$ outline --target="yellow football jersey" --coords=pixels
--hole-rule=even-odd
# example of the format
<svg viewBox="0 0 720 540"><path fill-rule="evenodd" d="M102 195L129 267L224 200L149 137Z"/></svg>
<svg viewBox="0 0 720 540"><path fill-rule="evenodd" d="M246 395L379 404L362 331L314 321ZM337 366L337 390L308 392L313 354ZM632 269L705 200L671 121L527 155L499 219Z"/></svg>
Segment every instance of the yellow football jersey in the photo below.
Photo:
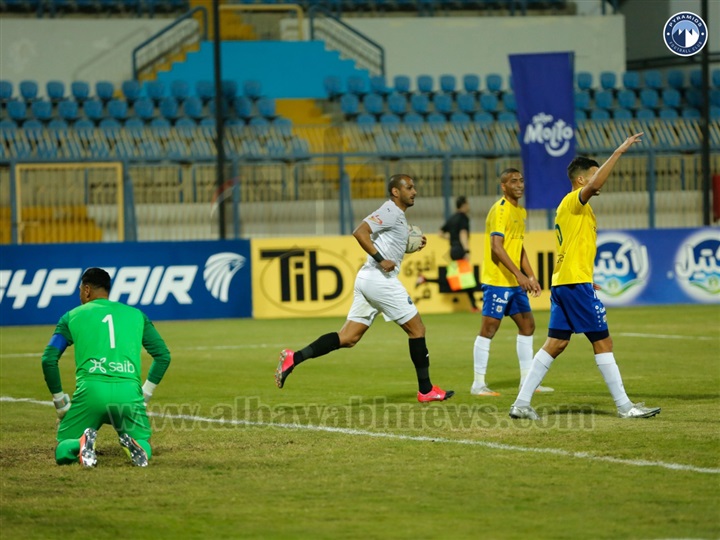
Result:
<svg viewBox="0 0 720 540"><path fill-rule="evenodd" d="M519 286L516 277L499 261L493 260L491 248L491 237L496 234L504 237L503 247L513 262L520 268L520 261L525 231L526 210L522 207L511 204L504 196L491 207L486 220L484 259L482 266L481 279L482 284L505 287L514 287Z"/></svg>
<svg viewBox="0 0 720 540"><path fill-rule="evenodd" d="M596 251L597 227L595 215L588 201L584 206L580 200L580 193L579 188L565 196L557 208L555 223L555 228L558 258L553 272L552 281L552 286L593 282L593 270Z"/></svg>

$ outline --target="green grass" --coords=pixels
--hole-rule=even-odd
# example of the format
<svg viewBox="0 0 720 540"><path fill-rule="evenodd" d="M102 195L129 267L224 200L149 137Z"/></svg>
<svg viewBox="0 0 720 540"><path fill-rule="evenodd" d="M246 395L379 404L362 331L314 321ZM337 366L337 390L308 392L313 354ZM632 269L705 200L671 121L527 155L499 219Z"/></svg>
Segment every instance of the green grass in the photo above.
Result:
<svg viewBox="0 0 720 540"><path fill-rule="evenodd" d="M536 395L533 404L544 415L540 422L511 421L506 414L517 392L518 375L513 322L506 319L492 344L488 383L503 394L498 398L478 398L468 395L472 377L472 346L481 318L470 314L425 316L433 382L458 394L449 402L424 405L415 402L416 384L404 333L392 323L377 322L355 348L306 362L289 377L285 390L277 390L272 378L280 348L300 348L324 333L339 329L342 319L253 321L157 322L174 359L152 402L155 455L148 469L131 468L109 425L98 436L99 467L90 470L53 464L55 417L52 407L30 402L0 402L0 538L62 538L70 534L98 538L402 538L433 537L518 539L531 538L719 538L720 530L720 308L712 306L609 309L617 358L630 399L664 407L660 416L646 420L619 420L585 338L577 335L543 382L556 388L554 395ZM53 327L21 327L0 329L0 396L50 401L38 360ZM60 361L66 392L74 388L72 349ZM544 341L548 313L538 312L535 349Z"/></svg>

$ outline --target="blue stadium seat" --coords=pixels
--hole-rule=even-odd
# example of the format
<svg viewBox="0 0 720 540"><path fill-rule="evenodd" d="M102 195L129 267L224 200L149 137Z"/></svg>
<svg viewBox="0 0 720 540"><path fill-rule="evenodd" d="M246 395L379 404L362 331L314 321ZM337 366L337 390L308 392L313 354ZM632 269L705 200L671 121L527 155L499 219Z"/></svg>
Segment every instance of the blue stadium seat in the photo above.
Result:
<svg viewBox="0 0 720 540"><path fill-rule="evenodd" d="M31 110L34 118L42 122L48 122L52 117L52 105L49 101L39 100L31 103Z"/></svg>
<svg viewBox="0 0 720 540"><path fill-rule="evenodd" d="M212 117L206 117L202 119L201 118L199 125L202 127L211 128L215 128L216 126L216 119Z"/></svg>
<svg viewBox="0 0 720 540"><path fill-rule="evenodd" d="M54 80L46 82L46 87L47 97L53 102L57 102L65 98L65 84L61 81Z"/></svg>
<svg viewBox="0 0 720 540"><path fill-rule="evenodd" d="M175 120L179 114L179 110L178 103L176 99L172 97L165 97L160 103L159 110L160 108L160 114L165 118L171 121Z"/></svg>
<svg viewBox="0 0 720 540"><path fill-rule="evenodd" d="M323 82L324 88L327 94L328 99L332 100L336 99L344 94L344 91L342 86L342 82L340 78L336 76L326 76Z"/></svg>
<svg viewBox="0 0 720 540"><path fill-rule="evenodd" d="M19 87L20 95L25 101L32 101L37 99L38 89L38 85L36 81L29 80L25 80L20 83Z"/></svg>
<svg viewBox="0 0 720 540"><path fill-rule="evenodd" d="M701 112L696 108L691 107L687 107L682 109L681 113L681 117L687 119L697 119L701 118Z"/></svg>
<svg viewBox="0 0 720 540"><path fill-rule="evenodd" d="M13 85L10 81L4 80L0 80L0 102L4 103L12 99L13 95Z"/></svg>
<svg viewBox="0 0 720 540"><path fill-rule="evenodd" d="M471 119L470 115L463 112L454 112L450 117L450 122L458 124L465 124L470 123Z"/></svg>
<svg viewBox="0 0 720 540"><path fill-rule="evenodd" d="M262 85L260 81L256 80L247 80L243 82L243 95L251 99L256 100L262 97Z"/></svg>
<svg viewBox="0 0 720 540"><path fill-rule="evenodd" d="M656 109L659 105L659 96L657 90L649 88L645 88L640 91L640 103L643 108Z"/></svg>
<svg viewBox="0 0 720 540"><path fill-rule="evenodd" d="M638 90L641 85L641 81L639 72L635 71L627 71L623 73L623 87L628 90Z"/></svg>
<svg viewBox="0 0 720 540"><path fill-rule="evenodd" d="M73 98L81 104L89 98L90 91L90 87L88 83L83 81L75 81L71 83L71 93Z"/></svg>
<svg viewBox="0 0 720 540"><path fill-rule="evenodd" d="M440 76L439 81L440 91L445 93L454 94L456 91L457 81L454 75L445 74Z"/></svg>
<svg viewBox="0 0 720 540"><path fill-rule="evenodd" d="M100 99L103 103L107 103L109 101L114 98L114 93L115 91L113 83L106 81L97 81L95 88L96 97Z"/></svg>
<svg viewBox="0 0 720 540"><path fill-rule="evenodd" d="M404 75L398 75L394 77L394 82L393 86L394 88L394 92L403 93L410 93L410 86L411 82L409 77Z"/></svg>
<svg viewBox="0 0 720 540"><path fill-rule="evenodd" d="M677 89L673 88L667 88L662 91L662 98L663 106L676 108L680 107L681 101L681 94Z"/></svg>
<svg viewBox="0 0 720 540"><path fill-rule="evenodd" d="M712 86L716 88L720 88L720 68L716 69L713 69L711 75L711 82Z"/></svg>
<svg viewBox="0 0 720 540"><path fill-rule="evenodd" d="M720 89L711 89L710 92L710 102L711 106L720 106Z"/></svg>
<svg viewBox="0 0 720 540"><path fill-rule="evenodd" d="M590 119L595 120L606 120L610 119L610 113L608 110L604 109L593 109L590 113Z"/></svg>
<svg viewBox="0 0 720 540"><path fill-rule="evenodd" d="M269 120L261 116L256 116L252 118L251 118L249 122L250 127L251 126L260 127L265 127L270 125L270 124Z"/></svg>
<svg viewBox="0 0 720 540"><path fill-rule="evenodd" d="M181 117L176 120L174 124L176 128L193 128L197 127L197 123L193 120L187 117Z"/></svg>
<svg viewBox="0 0 720 540"><path fill-rule="evenodd" d="M382 96L388 95L392 89L387 86L386 81L384 77L378 75L370 78L370 92L375 93Z"/></svg>
<svg viewBox="0 0 720 540"><path fill-rule="evenodd" d="M503 111L498 114L498 119L497 117L498 122L508 123L512 123L517 121L516 114L510 111Z"/></svg>
<svg viewBox="0 0 720 540"><path fill-rule="evenodd" d="M676 119L680 116L679 115L676 109L672 108L661 108L658 114L659 118L664 119Z"/></svg>
<svg viewBox="0 0 720 540"><path fill-rule="evenodd" d="M433 92L434 82L432 75L422 74L423 75L418 75L416 80L418 92L427 94Z"/></svg>
<svg viewBox="0 0 720 540"><path fill-rule="evenodd" d="M195 85L195 95L201 99L203 103L206 103L213 99L215 95L215 90L213 82L208 80L198 80Z"/></svg>
<svg viewBox="0 0 720 540"><path fill-rule="evenodd" d="M699 89L703 88L702 87L702 71L699 69L695 69L690 72L690 83L691 87Z"/></svg>
<svg viewBox="0 0 720 540"><path fill-rule="evenodd" d="M481 125L488 125L493 123L494 119L493 115L486 111L481 111L474 114L473 121Z"/></svg>
<svg viewBox="0 0 720 540"><path fill-rule="evenodd" d="M669 86L674 89L679 91L685 89L685 72L680 70L671 70L667 72L667 81Z"/></svg>
<svg viewBox="0 0 720 540"><path fill-rule="evenodd" d="M404 116L403 121L406 124L415 125L413 126L423 125L424 121L423 117L419 114L414 112L410 112Z"/></svg>
<svg viewBox="0 0 720 540"><path fill-rule="evenodd" d="M407 111L407 100L404 95L397 93L392 93L388 98L388 107L389 111L393 114L403 116Z"/></svg>
<svg viewBox="0 0 720 540"><path fill-rule="evenodd" d="M574 115L576 120L586 120L588 117L587 112L584 110L579 109L575 109L575 115Z"/></svg>
<svg viewBox="0 0 720 540"><path fill-rule="evenodd" d="M438 112L435 112L430 114L427 118L427 122L430 124L444 124L448 121L447 120L446 116Z"/></svg>
<svg viewBox="0 0 720 540"><path fill-rule="evenodd" d="M257 102L257 109L259 114L264 118L271 120L276 117L276 104L274 98L263 97L265 98L260 98Z"/></svg>
<svg viewBox="0 0 720 540"><path fill-rule="evenodd" d="M94 99L90 99L83 103L83 111L85 116L91 121L98 122L104 117L103 106L102 102Z"/></svg>
<svg viewBox="0 0 720 540"><path fill-rule="evenodd" d="M357 116L356 121L358 125L367 127L369 126L373 126L377 123L374 115L366 113L362 113Z"/></svg>
<svg viewBox="0 0 720 540"><path fill-rule="evenodd" d="M386 113L381 115L380 122L382 125L396 125L400 124L400 118L398 115L391 113Z"/></svg>
<svg viewBox="0 0 720 540"><path fill-rule="evenodd" d="M28 137L35 141L39 139L42 133L43 125L39 120L33 119L28 119L23 125L23 129Z"/></svg>
<svg viewBox="0 0 720 540"><path fill-rule="evenodd" d="M202 101L199 97L195 96L189 96L183 103L183 109L184 115L194 120L198 120L204 116L203 111L203 106ZM250 104L251 102L245 98L236 98L239 99L246 99Z"/></svg>
<svg viewBox="0 0 720 540"><path fill-rule="evenodd" d="M466 92L475 94L479 91L480 83L480 76L473 74L467 74L463 76L463 87Z"/></svg>
<svg viewBox="0 0 720 540"><path fill-rule="evenodd" d="M359 114L359 101L358 96L352 93L347 93L341 97L340 102L341 110L344 115L348 116L353 118Z"/></svg>
<svg viewBox="0 0 720 540"><path fill-rule="evenodd" d="M430 102L427 94L421 94L415 93L411 95L410 102L410 106L413 111L418 114L424 116L430 113Z"/></svg>
<svg viewBox="0 0 720 540"><path fill-rule="evenodd" d="M502 76L498 74L488 74L486 77L486 88L489 92L498 93L502 91L502 87L503 81Z"/></svg>
<svg viewBox="0 0 720 540"><path fill-rule="evenodd" d="M609 90L601 90L595 93L595 107L600 109L607 110L613 107L614 100L613 93Z"/></svg>
<svg viewBox="0 0 720 540"><path fill-rule="evenodd" d="M143 129L145 124L143 120L137 117L133 117L126 120L124 124L125 128L131 131L137 131Z"/></svg>
<svg viewBox="0 0 720 540"><path fill-rule="evenodd" d="M127 80L122 83L121 88L123 94L127 102L131 105L138 99L141 97L142 89L139 82L135 80Z"/></svg>
<svg viewBox="0 0 720 540"><path fill-rule="evenodd" d="M442 114L446 116L450 115L453 111L453 100L450 94L436 94L433 99L434 108L436 112Z"/></svg>
<svg viewBox="0 0 720 540"><path fill-rule="evenodd" d="M188 82L183 80L174 80L171 84L170 93L173 98L179 101L183 101L189 97L190 93L190 86Z"/></svg>
<svg viewBox="0 0 720 540"><path fill-rule="evenodd" d="M368 81L365 77L357 76L350 76L347 80L347 91L357 96L361 97L368 93Z"/></svg>
<svg viewBox="0 0 720 540"><path fill-rule="evenodd" d="M137 100L134 104L134 111L136 116L144 122L149 122L154 117L155 113L154 108L155 110L154 102L149 98L142 98Z"/></svg>
<svg viewBox="0 0 720 540"><path fill-rule="evenodd" d="M635 109L636 105L637 97L634 91L626 89L620 91L617 96L618 102L619 107L624 108L631 109Z"/></svg>
<svg viewBox="0 0 720 540"><path fill-rule="evenodd" d="M588 91L576 91L574 94L574 103L575 109L579 110L586 111L590 109L590 95Z"/></svg>
<svg viewBox="0 0 720 540"><path fill-rule="evenodd" d="M602 90L615 90L617 82L617 75L613 72L605 71L600 73L600 86Z"/></svg>
<svg viewBox="0 0 720 540"><path fill-rule="evenodd" d="M234 101L234 107L236 115L242 119L247 120L253 117L254 113L252 100L245 96L238 96ZM188 108L188 104L191 98L185 101L185 113L192 118L200 118L202 115L202 104L198 99L197 103L192 103L190 108Z"/></svg>
<svg viewBox="0 0 720 540"><path fill-rule="evenodd" d="M165 129L170 127L171 125L169 121L166 118L158 117L156 118L155 118L150 122L150 126L154 128L161 129Z"/></svg>
<svg viewBox="0 0 720 540"><path fill-rule="evenodd" d="M513 112L517 110L516 99L514 93L507 92L502 95L502 100L505 110Z"/></svg>
<svg viewBox="0 0 720 540"><path fill-rule="evenodd" d="M482 93L480 97L479 103L482 110L488 112L496 112L498 107L498 98L493 94Z"/></svg>
<svg viewBox="0 0 720 540"><path fill-rule="evenodd" d="M98 126L106 132L117 132L122 126L118 120L108 117L104 117L100 122Z"/></svg>
<svg viewBox="0 0 720 540"><path fill-rule="evenodd" d="M658 70L647 70L644 75L644 84L646 88L653 89L659 92L663 87L663 78L661 72Z"/></svg>
<svg viewBox="0 0 720 540"><path fill-rule="evenodd" d="M153 100L154 104L158 104L166 95L166 88L164 82L160 81L147 81L144 85L146 95L149 99Z"/></svg>
<svg viewBox="0 0 720 540"><path fill-rule="evenodd" d="M128 113L128 102L123 100L114 99L108 103L107 110L108 116L119 121L123 121L127 119Z"/></svg>
<svg viewBox="0 0 720 540"><path fill-rule="evenodd" d="M365 96L363 100L363 106L366 113L377 116L381 115L384 111L385 105L383 98L379 95L374 93L372 93Z"/></svg>
<svg viewBox="0 0 720 540"><path fill-rule="evenodd" d="M211 99L207 105L207 110L208 114L205 116L215 117L217 112L216 107L216 103L215 99ZM221 102L222 112L223 118L227 118L231 115L231 110L230 103L224 99Z"/></svg>
<svg viewBox="0 0 720 540"><path fill-rule="evenodd" d="M620 120L625 120L633 118L633 114L629 109L621 107L613 110L613 118Z"/></svg>
<svg viewBox="0 0 720 540"><path fill-rule="evenodd" d="M578 89L582 91L585 90L591 90L593 87L593 78L592 73L588 72L578 72L576 79L576 85Z"/></svg>
<svg viewBox="0 0 720 540"><path fill-rule="evenodd" d="M0 131L13 131L17 129L17 124L15 121L8 119L4 119L0 120Z"/></svg>
<svg viewBox="0 0 720 540"><path fill-rule="evenodd" d="M685 99L690 106L696 108L701 108L703 101L703 95L701 90L696 88L689 88L685 94Z"/></svg>
<svg viewBox="0 0 720 540"><path fill-rule="evenodd" d="M230 102L237 96L238 92L238 83L234 80L221 80L221 91L223 96Z"/></svg>
<svg viewBox="0 0 720 540"><path fill-rule="evenodd" d="M462 93L457 96L456 100L457 106L460 112L470 115L474 114L477 110L477 104L474 95L471 93Z"/></svg>
<svg viewBox="0 0 720 540"><path fill-rule="evenodd" d="M68 123L63 120L55 118L50 121L47 125L48 129L52 130L56 132L63 132L68 131L69 127Z"/></svg>
<svg viewBox="0 0 720 540"><path fill-rule="evenodd" d="M60 118L64 120L69 122L73 122L79 118L79 110L78 103L74 101L68 100L59 102L57 111Z"/></svg>
<svg viewBox="0 0 720 540"><path fill-rule="evenodd" d="M91 120L87 119L79 119L73 126L76 131L80 132L89 130L93 130L95 128L95 124Z"/></svg>
<svg viewBox="0 0 720 540"><path fill-rule="evenodd" d="M651 109L645 108L641 108L636 111L636 118L646 120L650 119L654 119L656 117L655 112Z"/></svg>
<svg viewBox="0 0 720 540"><path fill-rule="evenodd" d="M712 120L716 120L720 119L720 107L716 106L711 106L710 109L709 113L711 121Z"/></svg>

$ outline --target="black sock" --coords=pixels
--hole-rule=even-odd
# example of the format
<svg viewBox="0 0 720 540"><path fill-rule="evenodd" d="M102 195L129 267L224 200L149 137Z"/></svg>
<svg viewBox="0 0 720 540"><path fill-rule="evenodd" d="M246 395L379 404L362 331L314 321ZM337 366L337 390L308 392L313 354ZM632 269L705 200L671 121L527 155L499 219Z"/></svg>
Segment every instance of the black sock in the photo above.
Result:
<svg viewBox="0 0 720 540"><path fill-rule="evenodd" d="M340 348L340 340L337 332L334 332L323 335L306 347L301 350L294 353L294 365L297 365L305 360L322 356Z"/></svg>
<svg viewBox="0 0 720 540"><path fill-rule="evenodd" d="M419 392L425 394L432 390L432 386L429 375L429 354L426 345L425 337L419 338L411 338L407 341L409 342L410 355L416 371L418 382Z"/></svg>
<svg viewBox="0 0 720 540"><path fill-rule="evenodd" d="M477 309L476 301L474 296L474 292L472 290L468 290L467 292L471 305L471 306L473 309Z"/></svg>

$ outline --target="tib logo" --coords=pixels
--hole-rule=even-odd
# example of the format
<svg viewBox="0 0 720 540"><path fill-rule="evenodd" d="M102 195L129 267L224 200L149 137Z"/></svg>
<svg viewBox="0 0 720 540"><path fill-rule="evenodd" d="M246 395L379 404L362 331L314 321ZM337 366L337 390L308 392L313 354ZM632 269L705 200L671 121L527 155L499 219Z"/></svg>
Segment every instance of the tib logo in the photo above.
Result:
<svg viewBox="0 0 720 540"><path fill-rule="evenodd" d="M716 303L720 302L720 233L716 230L705 230L694 234L682 242L675 256L674 266L675 272L674 277L683 291L690 297L701 302Z"/></svg>
<svg viewBox="0 0 720 540"><path fill-rule="evenodd" d="M542 112L532 117L532 122L526 126L523 142L527 144L535 143L544 145L546 152L553 157L557 157L562 156L567 153L574 135L573 127L559 117L556 121L553 116Z"/></svg>
<svg viewBox="0 0 720 540"><path fill-rule="evenodd" d="M646 247L638 242L631 236L621 233L604 233L598 235L596 256L594 264L594 282L601 286L598 296L609 305L621 305L629 302L637 297L645 288L650 271L649 260Z"/></svg>

